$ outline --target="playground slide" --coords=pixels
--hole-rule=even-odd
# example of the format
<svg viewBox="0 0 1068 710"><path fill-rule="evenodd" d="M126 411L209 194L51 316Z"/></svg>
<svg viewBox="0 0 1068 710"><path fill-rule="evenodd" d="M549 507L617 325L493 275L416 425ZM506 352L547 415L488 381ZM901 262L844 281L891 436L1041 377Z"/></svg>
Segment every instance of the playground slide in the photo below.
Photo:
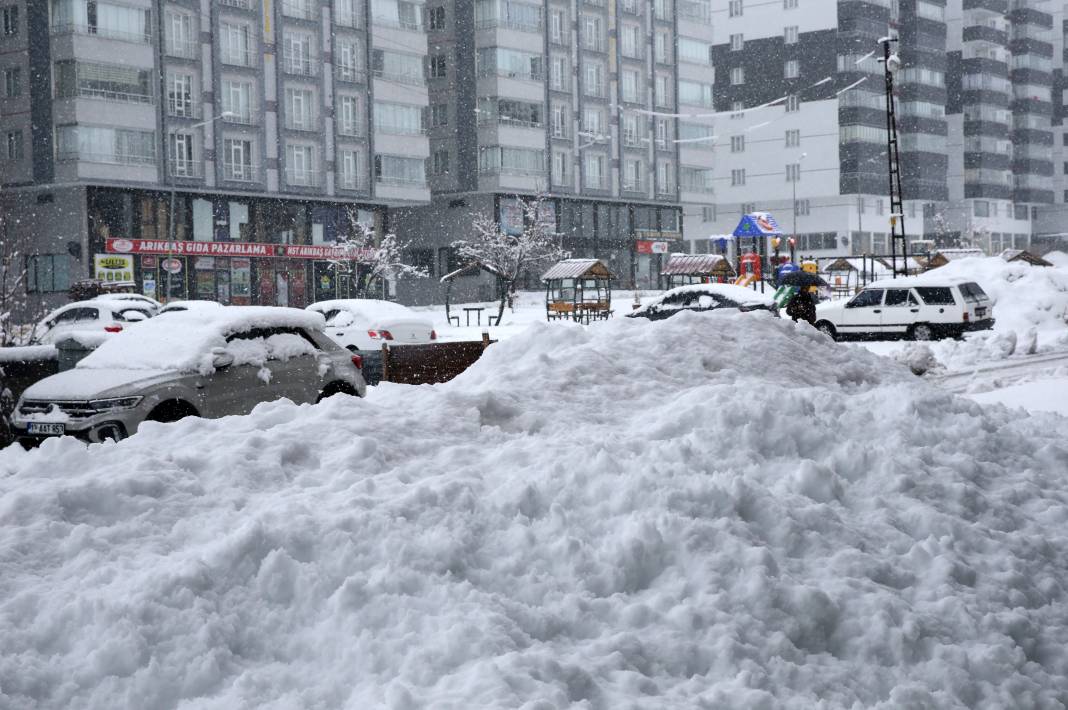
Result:
<svg viewBox="0 0 1068 710"><path fill-rule="evenodd" d="M751 274L743 274L735 281L735 285L739 286L746 287L750 286L755 280L755 275Z"/></svg>

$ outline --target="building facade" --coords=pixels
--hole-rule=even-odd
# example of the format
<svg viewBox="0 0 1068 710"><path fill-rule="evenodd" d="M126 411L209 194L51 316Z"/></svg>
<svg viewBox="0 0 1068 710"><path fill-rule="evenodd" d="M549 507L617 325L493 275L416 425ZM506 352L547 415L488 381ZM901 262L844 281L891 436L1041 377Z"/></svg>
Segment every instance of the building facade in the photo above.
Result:
<svg viewBox="0 0 1068 710"><path fill-rule="evenodd" d="M226 302L299 305L340 293L345 286L331 267L329 245L356 228L385 229L392 207L430 200L424 169L430 150L422 120L427 108L426 37L421 6L399 0L286 0L268 3L257 0L55 0L40 2L0 1L0 73L5 79L0 106L0 133L5 138L0 170L0 205L5 241L28 257L29 309L35 312L61 302L70 282L83 277L130 275L144 294L169 298L210 298ZM125 265L103 255L129 255Z"/></svg>

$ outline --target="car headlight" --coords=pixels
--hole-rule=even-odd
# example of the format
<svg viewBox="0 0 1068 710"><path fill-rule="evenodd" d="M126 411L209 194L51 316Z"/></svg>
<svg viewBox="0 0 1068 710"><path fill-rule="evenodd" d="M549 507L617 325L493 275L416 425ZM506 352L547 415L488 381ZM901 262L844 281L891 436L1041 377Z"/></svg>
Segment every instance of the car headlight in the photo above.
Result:
<svg viewBox="0 0 1068 710"><path fill-rule="evenodd" d="M90 408L99 411L106 411L124 409L129 409L137 406L143 400L143 396L132 396L127 397L93 400L89 402Z"/></svg>

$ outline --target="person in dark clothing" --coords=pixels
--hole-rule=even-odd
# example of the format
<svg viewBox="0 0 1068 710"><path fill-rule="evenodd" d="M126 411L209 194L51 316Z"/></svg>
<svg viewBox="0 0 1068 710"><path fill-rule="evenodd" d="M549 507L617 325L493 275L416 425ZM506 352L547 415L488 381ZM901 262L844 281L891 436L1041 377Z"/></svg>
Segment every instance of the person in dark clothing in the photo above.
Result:
<svg viewBox="0 0 1068 710"><path fill-rule="evenodd" d="M791 300L787 307L786 312L794 321L803 320L807 322L811 325L815 325L816 315L816 305L811 293L804 289L796 294Z"/></svg>

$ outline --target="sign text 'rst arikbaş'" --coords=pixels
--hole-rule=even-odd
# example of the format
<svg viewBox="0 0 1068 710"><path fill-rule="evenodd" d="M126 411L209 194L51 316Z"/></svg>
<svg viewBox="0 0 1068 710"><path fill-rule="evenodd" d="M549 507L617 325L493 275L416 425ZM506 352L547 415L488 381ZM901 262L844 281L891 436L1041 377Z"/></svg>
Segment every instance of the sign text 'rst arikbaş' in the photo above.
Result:
<svg viewBox="0 0 1068 710"><path fill-rule="evenodd" d="M291 245L239 242L175 241L143 239L108 238L106 242L106 251L110 253L146 255L245 257L257 257L326 260L367 260L375 254L374 249L355 249L343 246L321 245Z"/></svg>

